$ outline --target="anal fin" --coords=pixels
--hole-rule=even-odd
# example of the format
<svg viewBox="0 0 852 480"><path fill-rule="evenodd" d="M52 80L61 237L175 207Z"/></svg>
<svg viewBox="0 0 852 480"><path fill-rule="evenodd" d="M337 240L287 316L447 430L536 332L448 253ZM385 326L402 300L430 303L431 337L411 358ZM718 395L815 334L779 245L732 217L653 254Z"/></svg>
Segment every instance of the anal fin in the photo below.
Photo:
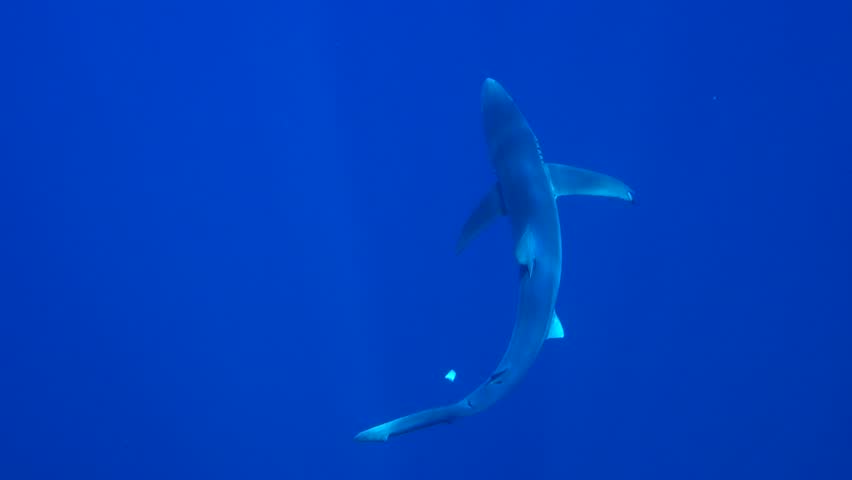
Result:
<svg viewBox="0 0 852 480"><path fill-rule="evenodd" d="M547 339L556 339L564 337L564 329L555 311L554 310L547 337Z"/></svg>

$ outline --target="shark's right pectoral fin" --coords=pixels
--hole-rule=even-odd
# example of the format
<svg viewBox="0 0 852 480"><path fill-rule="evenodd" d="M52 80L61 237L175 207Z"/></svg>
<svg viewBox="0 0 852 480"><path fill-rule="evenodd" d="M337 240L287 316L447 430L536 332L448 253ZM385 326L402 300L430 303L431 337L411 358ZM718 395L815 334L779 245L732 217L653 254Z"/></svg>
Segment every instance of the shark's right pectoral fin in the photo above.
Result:
<svg viewBox="0 0 852 480"><path fill-rule="evenodd" d="M631 188L616 178L596 172L566 165L548 163L546 166L550 175L554 197L566 195L587 195L617 198L634 203L634 194Z"/></svg>
<svg viewBox="0 0 852 480"><path fill-rule="evenodd" d="M471 214L463 227L456 249L457 254L461 252L472 239L494 219L505 214L504 206L501 191L497 182L492 189L484 196L477 207Z"/></svg>

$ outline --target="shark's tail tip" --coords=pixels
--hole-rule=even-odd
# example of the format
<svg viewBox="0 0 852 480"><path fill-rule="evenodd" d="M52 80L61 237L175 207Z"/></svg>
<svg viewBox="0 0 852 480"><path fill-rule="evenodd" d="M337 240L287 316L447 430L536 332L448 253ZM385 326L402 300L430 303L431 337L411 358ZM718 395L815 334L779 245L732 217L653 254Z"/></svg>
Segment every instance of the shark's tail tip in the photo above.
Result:
<svg viewBox="0 0 852 480"><path fill-rule="evenodd" d="M357 434L354 438L355 441L360 442L386 442L388 438L388 435L386 431L384 431L378 427L374 427L363 431Z"/></svg>

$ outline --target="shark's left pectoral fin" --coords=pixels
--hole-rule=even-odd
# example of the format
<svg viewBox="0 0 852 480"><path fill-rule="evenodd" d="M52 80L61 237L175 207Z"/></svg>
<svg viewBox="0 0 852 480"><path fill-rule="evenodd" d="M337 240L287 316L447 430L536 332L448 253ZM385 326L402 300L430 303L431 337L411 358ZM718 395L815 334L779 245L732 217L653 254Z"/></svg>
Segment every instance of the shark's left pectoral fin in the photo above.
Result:
<svg viewBox="0 0 852 480"><path fill-rule="evenodd" d="M554 311L551 322L547 337L547 339L558 339L564 337L564 330L562 325L555 311Z"/></svg>
<svg viewBox="0 0 852 480"><path fill-rule="evenodd" d="M464 225L456 247L456 254L461 253L472 238L473 238L492 221L496 218L505 214L504 203L498 182L481 200L478 206L472 213Z"/></svg>
<svg viewBox="0 0 852 480"><path fill-rule="evenodd" d="M566 195L587 195L617 198L631 202L635 201L634 194L631 188L616 178L596 172L566 165L550 163L546 164L551 180L554 197Z"/></svg>

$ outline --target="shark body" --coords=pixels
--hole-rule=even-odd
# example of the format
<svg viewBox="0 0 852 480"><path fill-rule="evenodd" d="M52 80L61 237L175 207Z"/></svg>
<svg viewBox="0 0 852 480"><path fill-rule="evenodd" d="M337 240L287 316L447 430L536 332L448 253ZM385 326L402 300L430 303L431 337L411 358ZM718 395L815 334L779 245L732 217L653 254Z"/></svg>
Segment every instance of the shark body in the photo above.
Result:
<svg viewBox="0 0 852 480"><path fill-rule="evenodd" d="M520 269L520 285L517 318L507 349L491 376L471 393L456 403L422 411L375 426L356 435L355 440L383 442L391 437L482 412L509 393L523 378L535 360L545 340L563 337L563 328L554 309L561 279L562 261L561 231L556 198L562 195L592 195L614 197L633 202L634 197L631 189L619 180L602 174L565 165L544 163L538 140L512 98L496 80L489 78L484 81L481 91L482 116L486 140L497 181L470 216L462 229L457 248L460 253L473 237L496 218L506 216L510 222L515 257Z"/></svg>

